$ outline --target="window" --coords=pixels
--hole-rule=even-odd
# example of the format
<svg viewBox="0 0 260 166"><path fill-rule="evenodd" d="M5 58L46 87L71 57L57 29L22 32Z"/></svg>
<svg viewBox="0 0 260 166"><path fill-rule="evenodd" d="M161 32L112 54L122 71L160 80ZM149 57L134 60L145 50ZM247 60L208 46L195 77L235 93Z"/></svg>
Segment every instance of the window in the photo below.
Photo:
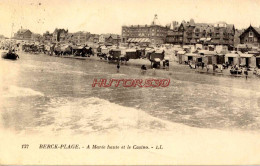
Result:
<svg viewBox="0 0 260 166"><path fill-rule="evenodd" d="M253 37L253 32L249 32L249 37Z"/></svg>

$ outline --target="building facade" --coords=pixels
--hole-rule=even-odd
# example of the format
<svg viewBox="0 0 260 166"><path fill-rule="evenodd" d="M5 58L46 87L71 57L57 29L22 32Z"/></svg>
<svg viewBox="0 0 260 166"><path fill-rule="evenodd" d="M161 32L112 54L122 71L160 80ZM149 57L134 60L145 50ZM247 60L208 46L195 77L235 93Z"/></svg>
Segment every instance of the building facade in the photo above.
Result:
<svg viewBox="0 0 260 166"><path fill-rule="evenodd" d="M58 29L56 28L53 33L52 36L52 42L66 42L68 39L68 30L62 29Z"/></svg>
<svg viewBox="0 0 260 166"><path fill-rule="evenodd" d="M76 44L86 44L89 39L91 34L88 32L78 31L80 32L73 33L69 36L71 36L71 41Z"/></svg>
<svg viewBox="0 0 260 166"><path fill-rule="evenodd" d="M42 42L43 40L43 36L42 35L33 33L31 36L31 40L35 42Z"/></svg>
<svg viewBox="0 0 260 166"><path fill-rule="evenodd" d="M237 29L235 30L234 41L234 46L237 47L240 43L240 36L244 31L244 29L241 30Z"/></svg>
<svg viewBox="0 0 260 166"><path fill-rule="evenodd" d="M176 44L180 45L183 44L183 29L184 31L183 27L180 27L179 23L175 21L172 24L172 29L168 30L168 32L166 38L166 43Z"/></svg>
<svg viewBox="0 0 260 166"><path fill-rule="evenodd" d="M109 36L106 34L101 34L99 37L99 43L105 43L105 39Z"/></svg>
<svg viewBox="0 0 260 166"><path fill-rule="evenodd" d="M235 28L233 24L228 24L224 22L219 22L215 24L199 23L197 23L192 19L188 22L183 21L180 25L177 24L173 25L174 29L168 31L168 36L167 34L166 41L167 43L185 45L192 45L200 43L202 44L215 45L234 45L234 42Z"/></svg>
<svg viewBox="0 0 260 166"><path fill-rule="evenodd" d="M88 42L93 43L98 43L99 41L99 35L97 34L90 34L90 36L88 40Z"/></svg>
<svg viewBox="0 0 260 166"><path fill-rule="evenodd" d="M28 29L21 29L17 31L18 32L14 34L14 38L16 39L27 40L31 40L32 36L32 32Z"/></svg>
<svg viewBox="0 0 260 166"><path fill-rule="evenodd" d="M252 27L251 25L239 36L240 40L240 43L243 44L248 44L259 47L260 45L260 28L254 27Z"/></svg>
<svg viewBox="0 0 260 166"><path fill-rule="evenodd" d="M105 38L105 42L108 43L112 43L113 45L118 44L121 42L121 36L119 35L114 34L110 34L109 36Z"/></svg>
<svg viewBox="0 0 260 166"><path fill-rule="evenodd" d="M0 40L5 39L4 35L0 35Z"/></svg>
<svg viewBox="0 0 260 166"><path fill-rule="evenodd" d="M52 40L53 36L49 31L45 31L47 32L43 33L43 42L50 43Z"/></svg>
<svg viewBox="0 0 260 166"><path fill-rule="evenodd" d="M155 17L151 25L136 25L126 26L122 26L122 33L121 31L122 37L122 42L124 43L133 41L133 39L143 38L144 39L150 39L151 43L154 44L161 44L165 43L165 40L169 30L170 30L170 27L168 26L163 26L159 25L157 15L155 15ZM136 39L135 41L137 41Z"/></svg>

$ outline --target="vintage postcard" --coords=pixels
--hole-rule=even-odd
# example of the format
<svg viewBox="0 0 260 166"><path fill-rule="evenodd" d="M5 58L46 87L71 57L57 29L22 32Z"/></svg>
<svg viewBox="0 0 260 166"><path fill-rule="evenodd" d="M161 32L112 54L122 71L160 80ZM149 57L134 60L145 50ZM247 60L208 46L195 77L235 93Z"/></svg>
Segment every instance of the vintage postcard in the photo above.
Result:
<svg viewBox="0 0 260 166"><path fill-rule="evenodd" d="M0 0L0 7L0 165L181 165L245 165L260 164L260 28L260 0L106 0Z"/></svg>

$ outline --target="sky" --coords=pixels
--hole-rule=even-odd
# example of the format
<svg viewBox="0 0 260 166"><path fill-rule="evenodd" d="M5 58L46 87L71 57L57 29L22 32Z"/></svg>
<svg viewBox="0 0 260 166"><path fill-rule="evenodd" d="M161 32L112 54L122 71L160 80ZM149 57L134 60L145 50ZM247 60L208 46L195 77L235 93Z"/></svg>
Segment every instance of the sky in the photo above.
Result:
<svg viewBox="0 0 260 166"><path fill-rule="evenodd" d="M10 37L12 32L16 32L19 28L30 29L32 32L41 34L47 31L53 32L55 28L64 28L69 30L69 32L86 31L97 34L106 33L114 33L121 34L121 25L140 25L151 24L155 14L158 14L158 19L161 25L165 25L174 21L180 22L183 20L189 21L192 17L196 22L213 23L220 21L224 21L230 24L234 24L237 29L247 28L250 25L260 27L260 0L0 0L0 34Z"/></svg>

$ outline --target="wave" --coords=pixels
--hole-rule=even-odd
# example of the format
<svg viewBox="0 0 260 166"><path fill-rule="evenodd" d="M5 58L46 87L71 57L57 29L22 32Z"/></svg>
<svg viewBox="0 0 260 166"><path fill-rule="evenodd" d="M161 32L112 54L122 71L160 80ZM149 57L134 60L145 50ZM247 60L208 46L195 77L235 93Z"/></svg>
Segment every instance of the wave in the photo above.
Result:
<svg viewBox="0 0 260 166"><path fill-rule="evenodd" d="M3 86L1 92L1 96L4 97L20 97L37 96L44 96L44 94L38 91L33 90L33 89L21 87L13 86Z"/></svg>
<svg viewBox="0 0 260 166"><path fill-rule="evenodd" d="M94 97L90 98L72 99L63 99L67 101L65 102L59 101L54 108L52 107L47 110L47 112L44 112L41 120L55 118L51 124L37 128L37 130L48 130L57 131L86 133L99 132L112 132L132 130L145 132L146 131L166 131L172 128L171 122L164 121L160 119L153 117L150 115L139 109L122 106L110 102L106 100Z"/></svg>

